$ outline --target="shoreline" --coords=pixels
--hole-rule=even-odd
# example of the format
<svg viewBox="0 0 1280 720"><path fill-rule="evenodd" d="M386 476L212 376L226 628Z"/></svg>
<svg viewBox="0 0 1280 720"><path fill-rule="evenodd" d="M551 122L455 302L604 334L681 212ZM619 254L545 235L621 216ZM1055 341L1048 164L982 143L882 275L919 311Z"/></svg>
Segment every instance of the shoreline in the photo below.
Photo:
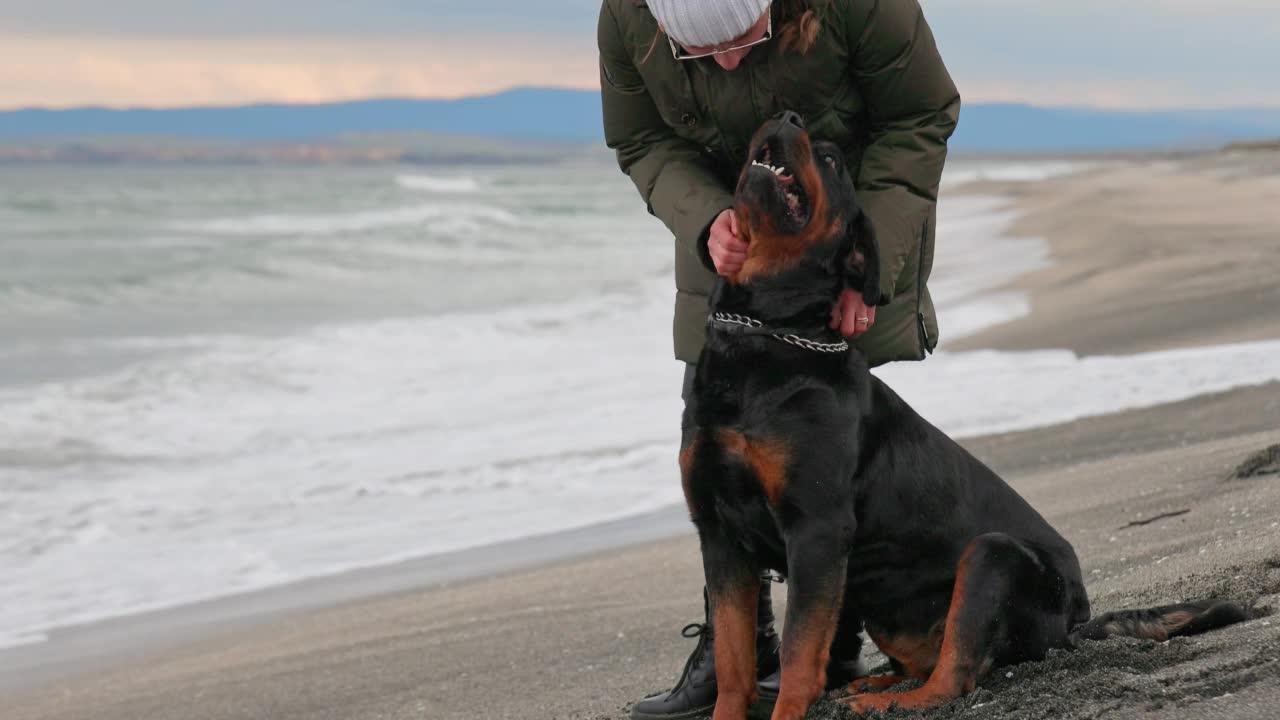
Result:
<svg viewBox="0 0 1280 720"><path fill-rule="evenodd" d="M559 717L622 718L628 701L668 684L690 646L675 631L694 616L700 565L684 507L673 506L643 516L279 586L274 588L54 631L47 642L0 650L0 697L13 697L19 718L245 717L435 717ZM960 443L1007 478L1076 543L1097 611L1159 602L1184 590L1254 592L1280 601L1280 576L1266 566L1280 567L1280 531L1266 524L1280 513L1280 482L1224 484L1223 475L1251 451L1280 442L1280 383L1273 382L1041 427L966 439ZM945 350L1068 348L1084 356L1099 343L1094 326L1071 328L1081 305L1072 285L1100 261L1114 261L1105 233L1063 231L1079 219L1099 177L1133 185L1156 164L1150 187L1177 182L1180 171L1165 161L1138 161L1030 183L977 183L949 190L957 194L1005 194L1016 217L1010 236L1047 237L1054 264L1007 284L1031 297L1030 315L943 345ZM1182 302L1176 288L1153 284L1125 292L1129 272L1098 286L1116 292L1105 305L1122 323L1138 323L1113 353L1217 345L1211 338L1280 339L1280 305L1263 304L1257 322L1232 324L1211 335L1148 321ZM1230 660L1233 641L1270 651L1280 648L1280 635L1257 622L1208 641L1209 663ZM1280 667L1247 676L1227 667L1223 684L1250 702L1280 701L1280 691L1267 695L1250 678L1280 678ZM964 717L1018 717L1019 704L1039 700L1002 685L1000 702ZM1194 512L1137 531L1116 531L1127 522L1187 508ZM1254 217L1231 250L1261 242L1272 225ZM1083 701L1099 703L1125 679L1097 678L1101 690L1077 689ZM1105 650L1090 651L1091 662L1123 676ZM1236 300L1212 295L1200 298L1216 314ZM1191 244L1203 228L1192 227L1172 239ZM1254 268L1233 263L1212 281ZM1186 707L1173 704L1162 717L1179 717ZM1094 222L1117 222L1110 211ZM1191 158L1198 171L1209 161Z"/></svg>
<svg viewBox="0 0 1280 720"><path fill-rule="evenodd" d="M0 698L24 696L50 684L65 682L221 638L248 633L279 620L387 598L409 595L549 569L634 548L677 540L692 541L693 529L683 505L675 504L654 511L582 527L290 582L282 585L51 629L42 640L0 648ZM1162 443L1151 438L1151 433L1186 444L1194 438L1215 440L1267 431L1271 427L1258 419L1280 408L1280 382L1271 382L1150 406L1015 431L964 438L957 440L1003 476L1016 476L1071 463L1074 445L1088 445L1098 459L1156 450ZM1195 431L1171 422L1135 431L1129 418L1151 413L1184 414L1197 419ZM1064 442L1045 447L1031 458L1010 451L1025 437L1061 433ZM1200 416L1231 417L1234 422L1217 424L1213 432L1204 432ZM1256 406L1251 412L1241 412L1241 405Z"/></svg>
<svg viewBox="0 0 1280 720"><path fill-rule="evenodd" d="M669 683L690 647L677 630L696 618L701 569L696 542L680 507L618 535L616 546L592 538L596 528L548 539L574 549L575 557L535 557L527 567L509 555L516 545L489 553L490 573L443 563L436 570L454 578L429 585L415 584L413 562L289 587L301 597L326 590L349 594L343 599L310 597L309 608L253 608L253 596L208 603L225 618L256 609L261 613L211 625L184 608L157 630L158 613L83 628L81 648L128 647L126 653L42 666L29 656L26 671L3 665L4 697L15 719L250 718L423 718L482 717L573 717L624 720L627 702ZM1219 593L1280 604L1280 534L1272 525L1280 513L1280 483L1274 477L1230 482L1225 476L1255 450L1280 442L1280 431L1268 420L1280 406L1280 382L1160 406L962 442L965 447L996 469L1068 536L1080 555L1095 612L1158 604L1189 593ZM1216 646L1280 651L1280 623L1265 618L1210 636ZM1111 668L1132 660L1124 643L1113 657L1101 643L1078 657ZM1007 718L1019 717L1028 699L1006 688ZM1127 524L1186 509L1192 512L1130 530ZM1172 662L1199 658L1184 640ZM1004 718L985 707L963 717ZM1019 666L1019 677L1038 678L1029 666ZM786 593L775 593L775 608L781 613ZM868 658L873 668L884 660L872 651ZM1225 676L1223 687L1241 685ZM500 685L523 691L496 692ZM1115 687L1092 690L1105 696Z"/></svg>
<svg viewBox="0 0 1280 720"><path fill-rule="evenodd" d="M662 509L620 519L541 535L295 581L272 587L51 629L44 634L44 639L0 648L0 697L26 692L52 682L108 668L123 661L133 661L221 635L240 633L289 615L349 604L378 597L439 588L481 578L499 576L692 533L684 506L674 505Z"/></svg>
<svg viewBox="0 0 1280 720"><path fill-rule="evenodd" d="M649 517L684 513L679 504L658 511L628 516L620 520L594 521L584 527L557 530L511 541L485 544L460 551L421 556L290 580L281 583L105 616L14 635L14 642L0 645L0 695L21 683L18 676L56 676L55 671L23 670L28 666L66 660L85 667L99 667L109 660L78 662L77 657L87 653L77 648L91 648L87 655L104 655L101 650L92 650L100 637L109 645L115 634L134 635L114 627L163 629L164 638L148 639L147 646L172 646L201 637L191 625L212 626L223 624L230 630L240 630L245 623L273 618L290 611L302 611L415 587L425 587L463 577L472 577L574 557L581 553L567 540L581 533L617 548L614 536L625 536ZM1012 183L1040 182L1028 176L1047 161L1035 158L999 159L989 172L1016 178ZM1007 232L1013 214L1005 210L991 210L986 221L989 232L1000 233L1012 247L1021 242ZM490 570L491 559L509 547L521 551L530 541L536 547L560 548L525 557L524 552L515 552L522 560ZM999 272L987 271L978 282L984 297L1010 273L1023 274L1024 269L1019 266ZM451 578L429 569L447 565L455 556L459 564L476 568ZM1045 171L1052 177L1079 163L1064 160ZM1008 204L1009 194L985 197L993 206ZM342 587L361 587L371 580L373 591L343 591ZM306 601L307 589L313 587L323 600ZM664 538L679 532L664 521ZM404 580L385 588L385 582L393 576Z"/></svg>
<svg viewBox="0 0 1280 720"><path fill-rule="evenodd" d="M1280 254L1274 252L1280 227L1280 152L1230 153L1224 152L1179 158L1155 157L1102 166L1033 183L977 182L952 190L960 195L1004 195L1016 217L1008 232L1014 237L1047 237L1051 247L1050 265L1015 278L1003 288L1026 294L1032 307L1028 315L946 343L949 351L985 349L1017 351L1066 347L1080 355L1122 355L1195 346L1223 345L1280 338Z"/></svg>

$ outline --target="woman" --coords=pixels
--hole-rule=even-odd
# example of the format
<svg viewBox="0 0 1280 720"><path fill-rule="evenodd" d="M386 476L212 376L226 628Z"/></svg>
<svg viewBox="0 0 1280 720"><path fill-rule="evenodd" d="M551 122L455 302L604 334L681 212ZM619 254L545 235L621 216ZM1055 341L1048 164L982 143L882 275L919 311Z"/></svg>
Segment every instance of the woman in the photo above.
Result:
<svg viewBox="0 0 1280 720"><path fill-rule="evenodd" d="M598 24L605 139L651 211L672 231L676 246L675 356L689 365L685 375L685 395L704 339L708 295L716 274L730 275L742 267L748 248L735 231L731 196L753 132L768 118L785 109L800 112L812 137L839 144L856 179L858 200L874 224L880 246L883 306L865 307L856 293L845 292L834 311L831 324L855 342L873 366L893 360L922 360L937 344L936 316L926 285L932 262L937 193L949 139L959 118L960 99L916 0L623 0L605 0ZM643 699L632 710L638 720L683 718L709 711L716 697L712 638L708 621L687 627L685 635L701 638L673 690ZM777 646L767 582L762 582L757 648L762 698L776 691ZM833 644L832 682L848 682L856 665L860 641L851 633Z"/></svg>

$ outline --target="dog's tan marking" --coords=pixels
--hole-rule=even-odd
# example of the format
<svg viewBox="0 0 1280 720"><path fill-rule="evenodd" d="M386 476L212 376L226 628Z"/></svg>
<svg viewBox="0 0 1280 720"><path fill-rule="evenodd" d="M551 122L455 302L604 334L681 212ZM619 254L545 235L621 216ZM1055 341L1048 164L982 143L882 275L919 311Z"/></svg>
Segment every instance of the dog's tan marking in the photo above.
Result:
<svg viewBox="0 0 1280 720"><path fill-rule="evenodd" d="M869 633L872 640L883 653L901 664L908 677L924 680L928 678L937 662L941 644L941 634L932 634L925 636L899 635L893 636ZM882 687L891 687L895 682Z"/></svg>
<svg viewBox="0 0 1280 720"><path fill-rule="evenodd" d="M809 201L809 222L804 230L796 234L784 234L778 228L776 222L759 208L743 206L735 207L740 233L748 243L747 257L740 271L728 277L729 283L740 284L749 282L754 278L780 272L793 265L813 246L837 236L841 231L840 222L830 218L825 186L813 158L810 140L806 134L801 136L793 153L794 159L791 167L795 181L804 191ZM756 147L758 143L754 140L751 147Z"/></svg>
<svg viewBox="0 0 1280 720"><path fill-rule="evenodd" d="M681 472L683 492L691 519L697 519L691 492L691 477L694 467L695 458L701 439L701 432L695 432L687 445L680 450L679 457L679 465Z"/></svg>
<svg viewBox="0 0 1280 720"><path fill-rule="evenodd" d="M717 439L726 452L740 458L753 472L771 505L776 507L780 502L786 487L788 456L788 449L782 442L771 440L751 439L737 431L722 428L717 434Z"/></svg>
<svg viewBox="0 0 1280 720"><path fill-rule="evenodd" d="M713 592L711 599L712 621L716 641L714 647L717 680L719 692L713 720L737 720L746 716L747 709L758 696L756 677L756 632L759 586L744 583L725 589L719 594Z"/></svg>

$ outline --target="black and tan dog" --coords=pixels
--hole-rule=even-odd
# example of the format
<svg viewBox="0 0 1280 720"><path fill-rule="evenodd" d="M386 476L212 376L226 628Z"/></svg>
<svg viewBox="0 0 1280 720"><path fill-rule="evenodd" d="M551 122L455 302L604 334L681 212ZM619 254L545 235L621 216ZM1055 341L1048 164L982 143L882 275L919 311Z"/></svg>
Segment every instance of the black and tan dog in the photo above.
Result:
<svg viewBox="0 0 1280 720"><path fill-rule="evenodd" d="M789 584L781 685L773 720L800 719L824 689L831 645L855 652L862 627L891 661L895 675L854 681L845 700L854 710L934 707L972 690L991 668L1044 657L1049 649L1070 646L1075 639L1121 634L1161 639L1210 629L1246 618L1245 611L1234 603L1206 601L1091 618L1089 605L1074 548L1002 479L920 416L869 371L864 358L826 330L834 300L846 287L858 290L870 306L879 300L878 256L871 225L855 204L853 183L837 147L810 141L799 116L786 112L759 129L736 191L736 214L751 247L742 270L716 288L707 342L687 405L680 461L687 504L698 531L712 607L719 696L715 720L742 719L756 694L754 641L758 579L765 568L783 572ZM910 676L925 682L921 688L900 694L874 694Z"/></svg>

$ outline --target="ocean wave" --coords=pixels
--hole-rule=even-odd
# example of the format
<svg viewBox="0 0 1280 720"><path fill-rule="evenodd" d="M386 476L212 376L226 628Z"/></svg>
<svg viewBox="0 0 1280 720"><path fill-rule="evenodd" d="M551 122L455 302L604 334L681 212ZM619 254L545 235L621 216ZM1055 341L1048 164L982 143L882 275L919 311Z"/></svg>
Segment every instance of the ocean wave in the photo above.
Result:
<svg viewBox="0 0 1280 720"><path fill-rule="evenodd" d="M287 337L213 337L199 353L158 356L112 373L0 392L13 468L43 490L21 496L25 518L15 539L0 555L9 582L0 589L0 605L15 609L0 624L0 633L17 638L81 621L168 606L396 560L596 522L678 502L679 487L667 470L677 442L678 370L666 355L666 279L629 298L593 298L561 304L323 327ZM85 577L85 564L126 568L109 578ZM573 361L599 353L610 360L578 368ZM22 490L0 485L0 508ZM555 323L541 332L525 323L530 316Z"/></svg>
<svg viewBox="0 0 1280 720"><path fill-rule="evenodd" d="M1065 349L1020 352L976 351L955 353L939 352L926 364L896 363L878 368L874 373L886 381L923 416L954 437L971 437L1045 427L1085 418L1172 403L1232 389L1280 381L1280 366L1274 362L1280 340L1159 351L1127 356L1079 356ZM975 389L981 389L982 403L974 405Z"/></svg>
<svg viewBox="0 0 1280 720"><path fill-rule="evenodd" d="M4 650L8 650L30 645L42 644L48 640L48 636L43 633L10 633L0 632L0 649Z"/></svg>
<svg viewBox="0 0 1280 720"><path fill-rule="evenodd" d="M521 222L516 215L502 208L485 205L440 205L432 204L334 214L266 214L243 217L179 222L174 225L179 231L232 236L264 236L329 235L360 232L388 228L420 225L434 221L447 223L454 227L473 227L485 223L513 228Z"/></svg>
<svg viewBox="0 0 1280 720"><path fill-rule="evenodd" d="M960 163L947 169L942 176L942 186L949 187L978 182L1030 183L1083 172L1097 167L1100 163L1077 161L999 161L995 162Z"/></svg>
<svg viewBox="0 0 1280 720"><path fill-rule="evenodd" d="M155 312L157 302L171 309L196 302L202 298L212 302L237 302L245 298L255 298L261 303L288 291L290 283L297 287L356 280L363 276L359 267L350 267L349 258L335 253L331 257L277 256L233 259L222 264L191 267L169 268L141 277L79 279L50 284L41 288L0 289L0 312L31 322L39 318L73 318L87 310L98 311L108 307L117 311L141 307L148 312ZM55 343L46 343L40 346L42 350L58 350ZM85 354L103 351L100 346L85 349ZM11 348L0 349L0 357L10 353Z"/></svg>
<svg viewBox="0 0 1280 720"><path fill-rule="evenodd" d="M323 328L297 336L222 338L199 354L165 357L117 373L0 396L0 404L18 446L33 447L55 435L71 439L55 449L76 463L68 468L40 457L21 470L57 492L26 493L21 500L37 520L19 523L15 542L0 558L11 582L0 588L0 604L16 609L0 626L0 638L36 636L47 628L275 585L284 582L600 522L680 502L679 482L672 469L678 442L678 365L667 356L668 300L665 280L632 296ZM940 353L927 364L900 364L877 370L930 421L959 437L1023 429L1280 379L1274 341L1117 357L1080 358L1067 351ZM86 564L124 568L110 577L85 576ZM985 393L982 413L973 412L974 387ZM125 466L93 458L140 458ZM0 486L0 507L15 491Z"/></svg>
<svg viewBox="0 0 1280 720"><path fill-rule="evenodd" d="M397 184L403 188L436 193L470 193L477 192L480 188L480 184L475 178L468 176L452 177L417 175L397 175L396 180Z"/></svg>

